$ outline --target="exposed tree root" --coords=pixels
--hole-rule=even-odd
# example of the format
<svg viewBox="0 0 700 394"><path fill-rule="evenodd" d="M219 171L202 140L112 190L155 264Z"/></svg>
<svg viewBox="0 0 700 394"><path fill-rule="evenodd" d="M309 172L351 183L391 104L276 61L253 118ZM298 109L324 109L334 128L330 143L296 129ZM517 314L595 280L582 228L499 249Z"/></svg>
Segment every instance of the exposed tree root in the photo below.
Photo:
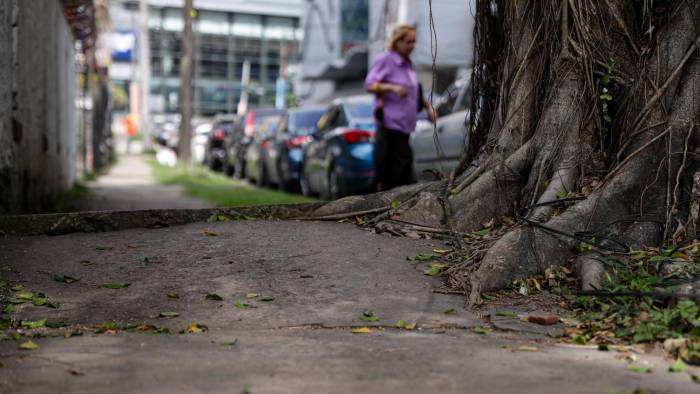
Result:
<svg viewBox="0 0 700 394"><path fill-rule="evenodd" d="M515 280L544 272L547 267L574 263L583 289L596 289L606 268L601 261L619 252L697 237L700 200L700 64L700 2L677 0L655 3L650 11L637 10L639 2L628 0L623 2L567 0L559 2L499 2L496 10L488 0L478 0L478 16L476 39L488 50L478 50L474 84L476 90L471 133L479 147L469 146L459 173L452 174L450 181L411 186L369 196L348 198L327 204L311 216L321 217L349 212L383 211L366 223L401 236L416 231L428 234L453 235L464 241L465 233L487 227L494 230L485 241L466 238L465 258L450 268L448 282L454 288L468 292L471 305L479 302L481 293L506 287ZM591 191L589 179L603 180ZM501 61L497 63L483 57L488 54ZM498 76L496 83L483 79ZM508 218L521 218L517 225Z"/></svg>

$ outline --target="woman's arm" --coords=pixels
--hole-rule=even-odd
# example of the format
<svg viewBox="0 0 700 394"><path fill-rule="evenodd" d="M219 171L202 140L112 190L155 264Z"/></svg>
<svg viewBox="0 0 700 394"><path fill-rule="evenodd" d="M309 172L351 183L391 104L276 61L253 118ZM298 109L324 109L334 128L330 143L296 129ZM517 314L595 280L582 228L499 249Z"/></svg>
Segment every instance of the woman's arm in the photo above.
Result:
<svg viewBox="0 0 700 394"><path fill-rule="evenodd" d="M382 94L386 92L393 92L403 98L409 93L404 86L384 82L394 70L390 59L385 55L379 57L374 63L370 69L365 81L365 88L367 92L373 93L381 97Z"/></svg>
<svg viewBox="0 0 700 394"><path fill-rule="evenodd" d="M406 88L400 85L394 84L377 82L368 86L367 89L368 92L380 95L385 92L394 92L402 98L406 97L408 92Z"/></svg>

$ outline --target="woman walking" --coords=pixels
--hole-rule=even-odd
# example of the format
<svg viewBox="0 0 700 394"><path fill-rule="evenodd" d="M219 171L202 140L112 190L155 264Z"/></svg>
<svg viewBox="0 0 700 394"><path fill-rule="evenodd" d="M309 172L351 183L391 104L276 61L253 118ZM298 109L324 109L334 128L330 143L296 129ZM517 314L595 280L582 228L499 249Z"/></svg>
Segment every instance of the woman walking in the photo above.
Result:
<svg viewBox="0 0 700 394"><path fill-rule="evenodd" d="M367 91L375 94L374 112L376 123L374 158L378 192L395 187L412 183L412 153L409 143L409 136L415 130L418 112L424 108L428 110L429 119L435 123L435 113L424 99L410 58L416 43L416 28L408 25L398 25L393 29L388 45L388 50L379 56L372 66L365 80L365 87Z"/></svg>

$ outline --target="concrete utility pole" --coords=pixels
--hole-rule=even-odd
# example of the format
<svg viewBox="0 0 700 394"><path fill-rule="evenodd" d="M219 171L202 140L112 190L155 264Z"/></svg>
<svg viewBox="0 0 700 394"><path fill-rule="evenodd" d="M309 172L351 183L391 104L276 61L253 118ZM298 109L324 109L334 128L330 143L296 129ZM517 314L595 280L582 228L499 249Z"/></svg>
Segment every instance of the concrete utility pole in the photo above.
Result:
<svg viewBox="0 0 700 394"><path fill-rule="evenodd" d="M149 18L148 4L147 0L139 0L139 66L140 90L139 129L143 136L144 149L149 152L152 148L152 144L149 97L150 97L150 81L151 73L149 28L148 24Z"/></svg>
<svg viewBox="0 0 700 394"><path fill-rule="evenodd" d="M241 90L241 94L237 108L237 115L245 115L248 109L248 105L249 95L248 91L250 86L250 71L251 63L247 58L242 65Z"/></svg>
<svg viewBox="0 0 700 394"><path fill-rule="evenodd" d="M191 116L192 118L192 76L193 54L193 34L192 30L193 8L193 0L185 0L185 5L183 10L185 24L182 39L182 56L180 66L180 76L181 80L180 97L181 118L179 146L179 158L182 165L190 165Z"/></svg>

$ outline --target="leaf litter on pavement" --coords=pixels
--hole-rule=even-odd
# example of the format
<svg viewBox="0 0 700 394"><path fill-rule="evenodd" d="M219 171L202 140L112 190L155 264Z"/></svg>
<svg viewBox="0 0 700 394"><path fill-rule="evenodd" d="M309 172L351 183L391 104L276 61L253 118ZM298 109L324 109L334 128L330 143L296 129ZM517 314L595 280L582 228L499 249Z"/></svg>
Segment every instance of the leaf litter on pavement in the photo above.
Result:
<svg viewBox="0 0 700 394"><path fill-rule="evenodd" d="M20 349L25 350L33 350L39 348L39 345L30 340L29 340L19 345Z"/></svg>
<svg viewBox="0 0 700 394"><path fill-rule="evenodd" d="M103 284L99 287L110 289L122 289L130 286L130 283L110 282L108 282Z"/></svg>
<svg viewBox="0 0 700 394"><path fill-rule="evenodd" d="M59 274L55 274L57 275L54 275L54 280L58 282L66 283L68 284L76 282L80 280L80 278L73 277L68 275Z"/></svg>
<svg viewBox="0 0 700 394"><path fill-rule="evenodd" d="M376 316L374 312L370 310L366 310L362 314L361 313L360 320L367 322L375 322L379 320L378 316Z"/></svg>
<svg viewBox="0 0 700 394"><path fill-rule="evenodd" d="M189 323L187 327L186 332L189 333L202 333L207 331L208 329L209 328L205 325L197 323Z"/></svg>
<svg viewBox="0 0 700 394"><path fill-rule="evenodd" d="M407 323L403 320L398 320L396 324L395 325L396 328L408 330L412 330L416 328L417 324L415 320L410 323Z"/></svg>
<svg viewBox="0 0 700 394"><path fill-rule="evenodd" d="M245 303L239 300L238 300L234 303L234 307L238 309L243 310L254 308L257 308L257 306L247 303Z"/></svg>

